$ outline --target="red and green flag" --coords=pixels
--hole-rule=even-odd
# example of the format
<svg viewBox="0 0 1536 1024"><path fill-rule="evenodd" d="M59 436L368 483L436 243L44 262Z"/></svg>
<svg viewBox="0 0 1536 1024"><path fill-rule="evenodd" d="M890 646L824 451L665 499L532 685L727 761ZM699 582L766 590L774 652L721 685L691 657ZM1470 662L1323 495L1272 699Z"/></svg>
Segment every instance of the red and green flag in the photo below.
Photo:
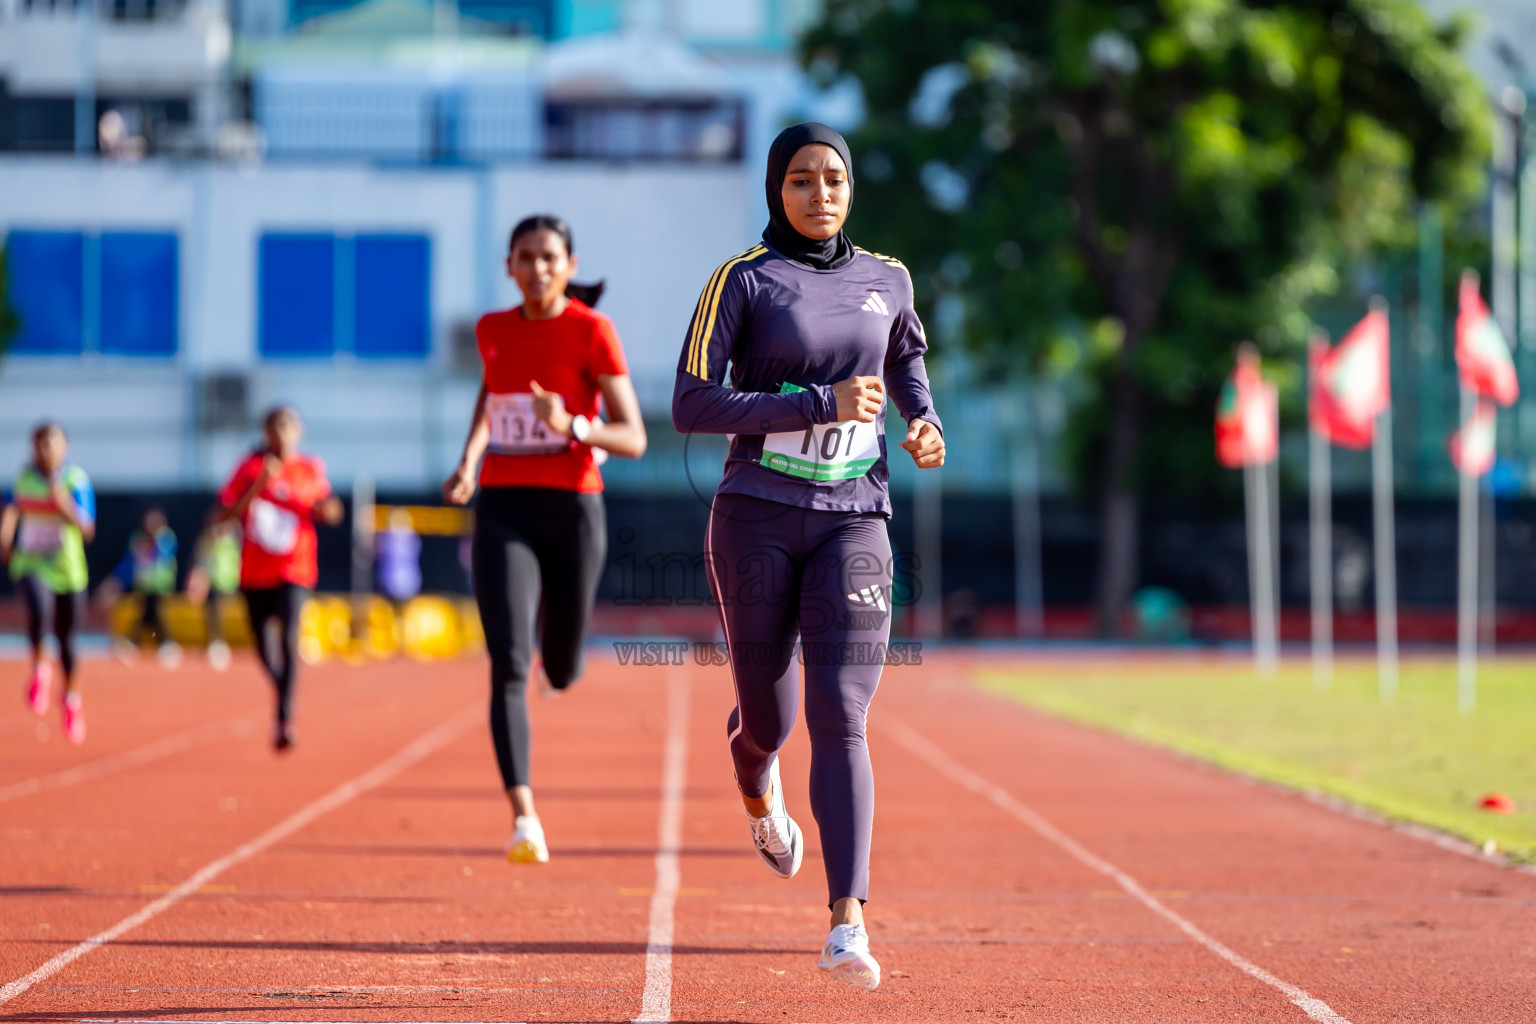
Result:
<svg viewBox="0 0 1536 1024"><path fill-rule="evenodd" d="M1390 389L1389 322L1384 309L1374 308L1331 350L1325 343L1315 343L1309 353L1310 379L1309 417L1313 427L1332 443L1351 448L1368 448L1374 439L1376 417L1391 405Z"/></svg>
<svg viewBox="0 0 1536 1024"><path fill-rule="evenodd" d="M1456 325L1455 356L1462 385L1480 397L1487 397L1502 406L1510 406L1519 396L1519 386L1509 347L1497 323L1480 295L1477 275L1469 270L1462 274L1459 292L1459 307Z"/></svg>
<svg viewBox="0 0 1536 1024"><path fill-rule="evenodd" d="M1452 437L1449 444L1451 460L1460 474L1479 478L1493 467L1496 457L1496 439L1497 409L1491 400L1479 399L1466 423Z"/></svg>
<svg viewBox="0 0 1536 1024"><path fill-rule="evenodd" d="M1262 379L1257 351L1246 343L1239 348L1236 366L1224 384L1218 402L1215 426L1217 457L1221 465L1230 468L1267 464L1278 457L1278 404L1276 388Z"/></svg>

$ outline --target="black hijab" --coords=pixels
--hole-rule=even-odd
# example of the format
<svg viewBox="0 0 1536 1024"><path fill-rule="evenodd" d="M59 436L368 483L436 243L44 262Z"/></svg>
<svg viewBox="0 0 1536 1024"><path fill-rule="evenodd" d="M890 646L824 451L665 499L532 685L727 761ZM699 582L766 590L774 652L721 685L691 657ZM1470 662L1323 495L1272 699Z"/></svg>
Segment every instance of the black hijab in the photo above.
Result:
<svg viewBox="0 0 1536 1024"><path fill-rule="evenodd" d="M807 122L785 128L774 141L768 154L765 187L770 220L763 234L764 242L791 259L822 270L839 268L851 261L855 253L854 247L843 230L825 240L812 239L800 233L787 218L782 201L782 185L791 160L802 146L815 143L829 146L839 154L848 172L850 194L852 187L852 163L847 143L838 132L821 123Z"/></svg>

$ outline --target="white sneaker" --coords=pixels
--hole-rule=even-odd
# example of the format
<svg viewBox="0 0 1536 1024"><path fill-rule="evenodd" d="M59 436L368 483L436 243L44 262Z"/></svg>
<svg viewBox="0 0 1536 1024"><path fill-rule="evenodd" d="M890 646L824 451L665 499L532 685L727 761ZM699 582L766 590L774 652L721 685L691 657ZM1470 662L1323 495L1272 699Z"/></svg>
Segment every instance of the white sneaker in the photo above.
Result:
<svg viewBox="0 0 1536 1024"><path fill-rule="evenodd" d="M118 662L126 666L135 665L139 659L140 653L139 646L126 638L118 637L113 639L111 646L114 655Z"/></svg>
<svg viewBox="0 0 1536 1024"><path fill-rule="evenodd" d="M873 990L879 985L881 977L880 966L870 953L868 935L862 925L843 924L835 926L829 934L820 955L817 966L833 978L865 990Z"/></svg>
<svg viewBox="0 0 1536 1024"><path fill-rule="evenodd" d="M182 658L182 647L174 641L167 641L160 645L157 651L157 659L160 666L166 669L174 669L180 666Z"/></svg>
<svg viewBox="0 0 1536 1024"><path fill-rule="evenodd" d="M209 664L215 671L226 672L230 666L232 658L231 649L225 641L214 641L207 646L206 657Z"/></svg>
<svg viewBox="0 0 1536 1024"><path fill-rule="evenodd" d="M540 819L530 816L518 816L515 820L514 834L507 850L507 860L512 863L545 863L550 859Z"/></svg>
<svg viewBox="0 0 1536 1024"><path fill-rule="evenodd" d="M770 769L770 791L772 796L769 815L759 818L748 814L749 827L755 847L771 871L780 878L788 879L793 877L801 866L804 850L803 838L800 828L787 812L783 795L778 762L776 757Z"/></svg>

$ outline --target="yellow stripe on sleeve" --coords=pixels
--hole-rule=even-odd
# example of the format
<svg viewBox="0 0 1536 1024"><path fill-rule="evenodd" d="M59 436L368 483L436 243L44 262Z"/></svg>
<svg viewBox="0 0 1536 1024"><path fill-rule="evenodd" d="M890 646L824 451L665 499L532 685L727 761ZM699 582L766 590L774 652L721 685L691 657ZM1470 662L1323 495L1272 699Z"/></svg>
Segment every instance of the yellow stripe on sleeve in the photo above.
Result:
<svg viewBox="0 0 1536 1024"><path fill-rule="evenodd" d="M760 243L720 266L707 287L695 319L694 334L690 344L689 368L692 373L703 380L708 378L707 353L721 298L731 270L738 264L755 258L767 250Z"/></svg>
<svg viewBox="0 0 1536 1024"><path fill-rule="evenodd" d="M903 263L898 259L875 252L864 249L856 246L855 251L867 255L882 261L889 265L903 269L907 269Z"/></svg>
<svg viewBox="0 0 1536 1024"><path fill-rule="evenodd" d="M730 260L716 268L700 296L691 325L688 347L687 367L690 372L702 377L696 370L698 343L710 296L731 264Z"/></svg>

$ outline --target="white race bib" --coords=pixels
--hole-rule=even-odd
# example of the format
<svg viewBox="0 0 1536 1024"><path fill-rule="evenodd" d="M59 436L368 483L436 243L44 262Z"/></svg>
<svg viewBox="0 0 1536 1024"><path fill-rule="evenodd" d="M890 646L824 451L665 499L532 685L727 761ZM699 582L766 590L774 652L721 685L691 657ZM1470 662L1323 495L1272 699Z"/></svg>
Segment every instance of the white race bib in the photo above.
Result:
<svg viewBox="0 0 1536 1024"><path fill-rule="evenodd" d="M791 476L814 481L834 481L862 477L878 460L880 453L877 422L847 421L810 426L800 431L765 434L761 464L765 467Z"/></svg>
<svg viewBox="0 0 1536 1024"><path fill-rule="evenodd" d="M282 556L294 551L299 535L300 517L292 511L256 497L250 503L246 526L251 540L264 550L274 555Z"/></svg>
<svg viewBox="0 0 1536 1024"><path fill-rule="evenodd" d="M486 396L485 411L490 430L489 450L496 454L515 455L555 454L566 450L569 439L557 433L534 414L534 396L530 393L491 393Z"/></svg>
<svg viewBox="0 0 1536 1024"><path fill-rule="evenodd" d="M17 548L22 554L41 556L51 556L56 554L62 549L64 521L58 517L29 515L23 517L18 530Z"/></svg>
<svg viewBox="0 0 1536 1024"><path fill-rule="evenodd" d="M765 434L761 464L767 468L798 478L822 482L859 478L866 474L880 457L878 422L845 421L809 426L803 430ZM780 394L802 392L805 388L786 382L780 388Z"/></svg>

